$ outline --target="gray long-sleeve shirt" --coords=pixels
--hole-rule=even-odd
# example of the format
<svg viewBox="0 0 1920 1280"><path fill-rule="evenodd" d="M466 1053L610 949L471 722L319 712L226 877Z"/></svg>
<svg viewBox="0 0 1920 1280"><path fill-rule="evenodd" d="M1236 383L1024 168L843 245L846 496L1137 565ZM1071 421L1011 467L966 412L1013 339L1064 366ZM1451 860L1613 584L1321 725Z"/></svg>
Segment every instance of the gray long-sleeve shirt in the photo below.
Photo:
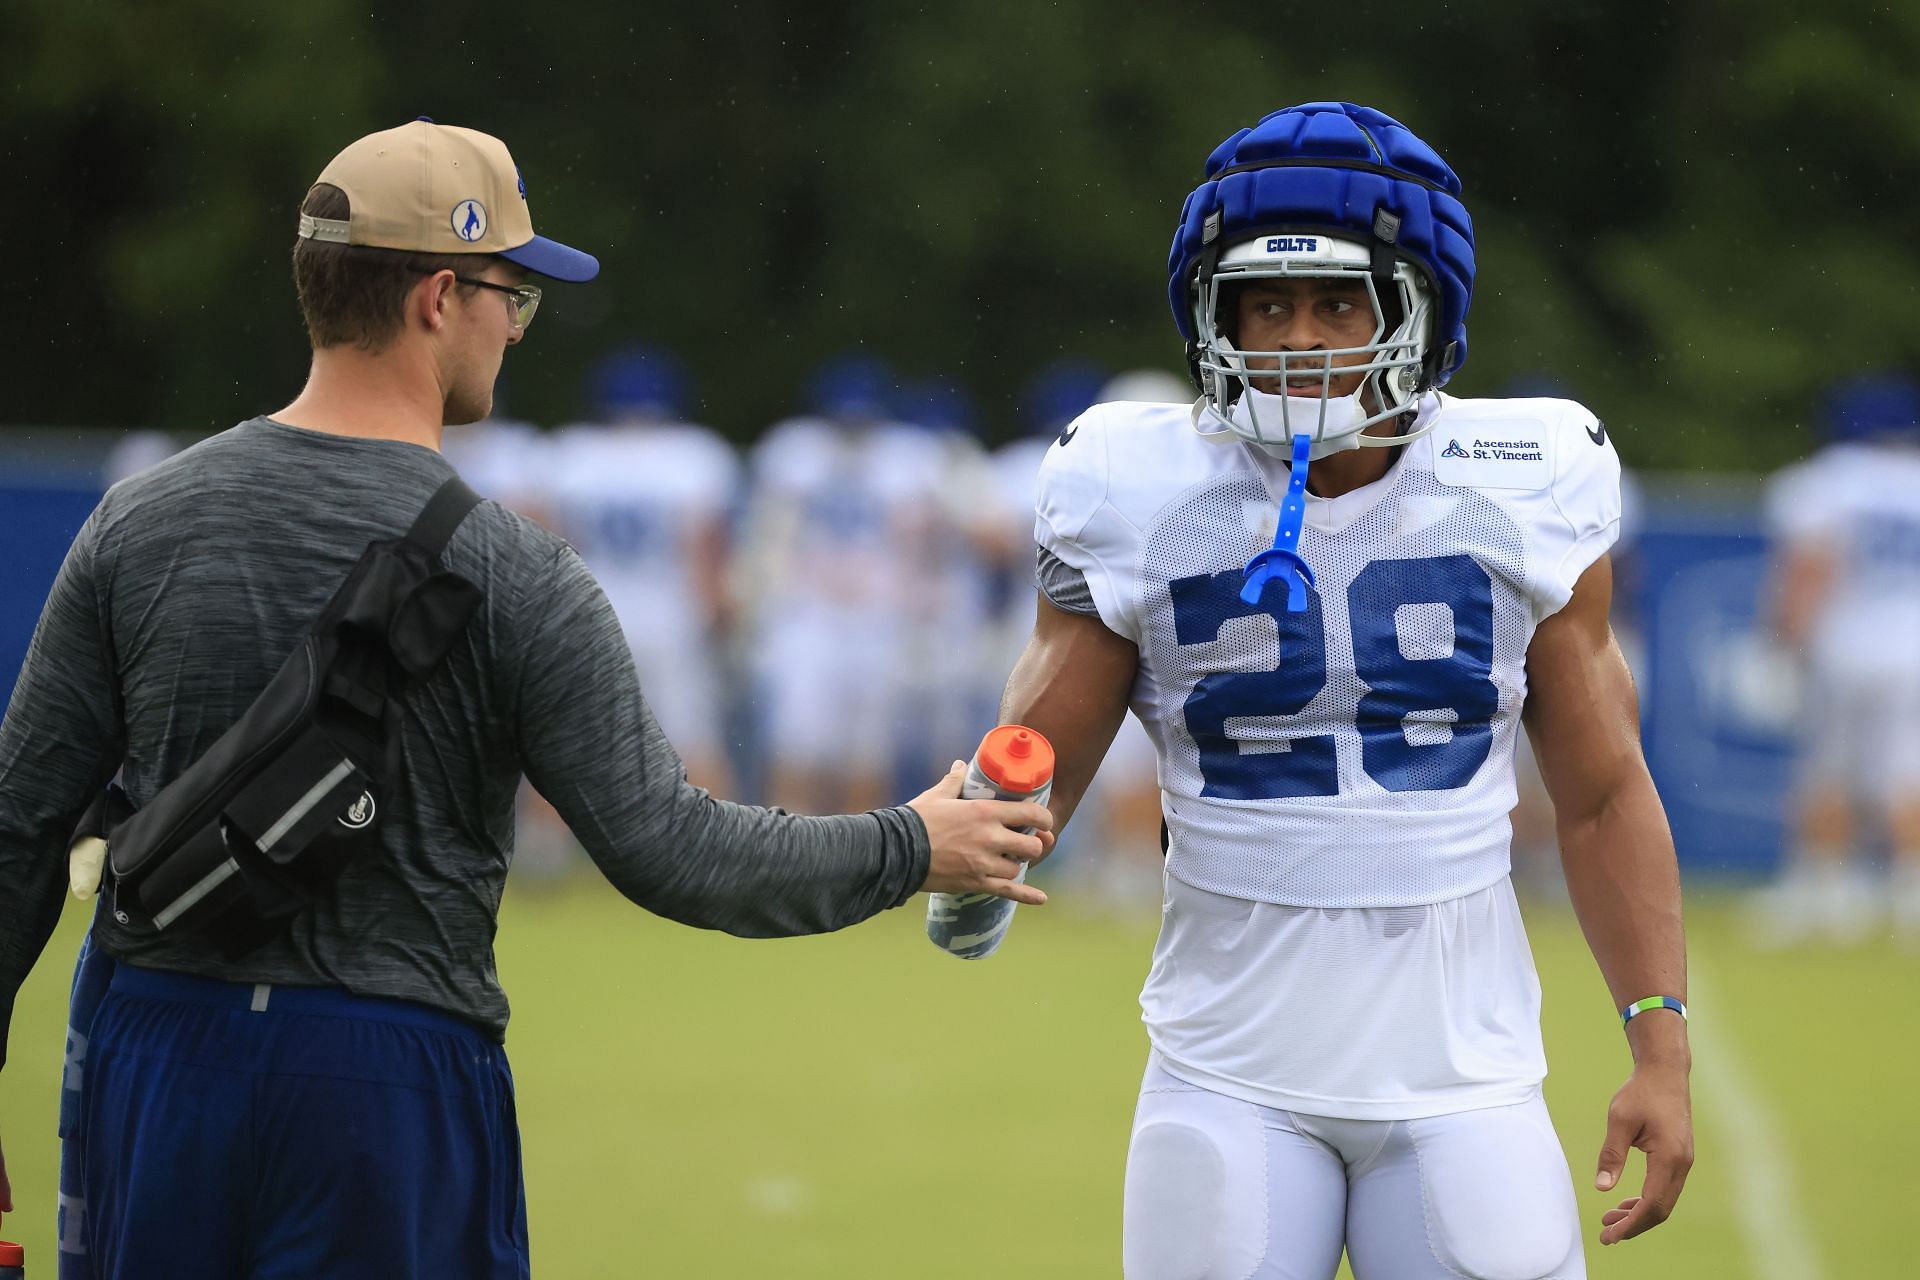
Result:
<svg viewBox="0 0 1920 1280"><path fill-rule="evenodd" d="M628 644L604 595L573 550L555 535L493 503L482 503L453 536L443 563L483 588L486 601L438 673L407 696L400 747L404 779L383 803L383 852L351 865L328 903L297 918L290 933L237 962L195 937L99 920L98 935L109 955L141 965L242 982L333 986L442 1007L501 1035L509 1016L491 950L511 850L515 792L523 772L555 807L611 882L635 903L670 919L752 937L836 930L906 901L924 880L930 860L925 827L908 808L822 819L718 802L691 784L642 698ZM0 731L0 1065L14 996L50 936L67 886L67 840L83 809L118 768L132 802L143 805L235 722L281 664L370 541L399 535L454 469L439 453L409 444L314 433L254 418L110 489L75 540L48 600Z"/></svg>

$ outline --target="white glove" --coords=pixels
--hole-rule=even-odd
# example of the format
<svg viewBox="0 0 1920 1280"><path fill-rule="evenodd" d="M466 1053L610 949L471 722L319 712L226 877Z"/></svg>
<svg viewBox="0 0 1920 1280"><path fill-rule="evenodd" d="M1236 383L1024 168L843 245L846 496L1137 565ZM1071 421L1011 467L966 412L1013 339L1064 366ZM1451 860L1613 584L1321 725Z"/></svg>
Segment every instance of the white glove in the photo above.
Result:
<svg viewBox="0 0 1920 1280"><path fill-rule="evenodd" d="M100 888L108 847L106 841L97 837L85 837L71 846L69 859L70 885L73 895L83 901L92 899Z"/></svg>

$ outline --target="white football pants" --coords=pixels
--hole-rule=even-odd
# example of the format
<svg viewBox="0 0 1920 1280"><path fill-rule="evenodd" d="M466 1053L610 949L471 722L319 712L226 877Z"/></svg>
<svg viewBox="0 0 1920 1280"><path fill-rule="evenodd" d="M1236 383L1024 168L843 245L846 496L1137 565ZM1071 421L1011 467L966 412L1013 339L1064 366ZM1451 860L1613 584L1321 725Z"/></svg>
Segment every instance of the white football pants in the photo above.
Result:
<svg viewBox="0 0 1920 1280"><path fill-rule="evenodd" d="M1123 1258L1126 1280L1333 1280L1344 1247L1357 1280L1583 1280L1586 1274L1570 1172L1540 1094L1523 1103L1412 1120L1364 1121L1307 1116L1239 1101L1177 1080L1152 1055L1142 1087L1126 1169Z"/></svg>

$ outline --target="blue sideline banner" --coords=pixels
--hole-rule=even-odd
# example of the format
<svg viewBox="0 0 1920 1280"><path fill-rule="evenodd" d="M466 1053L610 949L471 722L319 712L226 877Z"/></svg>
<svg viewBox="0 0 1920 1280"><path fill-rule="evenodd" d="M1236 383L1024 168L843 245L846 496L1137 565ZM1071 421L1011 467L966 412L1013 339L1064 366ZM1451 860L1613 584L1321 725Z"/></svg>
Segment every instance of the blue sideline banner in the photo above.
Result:
<svg viewBox="0 0 1920 1280"><path fill-rule="evenodd" d="M1648 760L1669 815L1683 866L1692 871L1758 876L1776 868L1783 845L1783 803L1790 787L1793 726L1801 711L1797 666L1773 645L1763 614L1768 547L1752 510L1696 509L1669 501L1648 504L1647 523L1635 545L1644 656L1637 666Z"/></svg>
<svg viewBox="0 0 1920 1280"><path fill-rule="evenodd" d="M63 468L29 477L15 474L19 463L0 468L0 707L9 699L47 595L72 540L100 498L101 490L90 474Z"/></svg>

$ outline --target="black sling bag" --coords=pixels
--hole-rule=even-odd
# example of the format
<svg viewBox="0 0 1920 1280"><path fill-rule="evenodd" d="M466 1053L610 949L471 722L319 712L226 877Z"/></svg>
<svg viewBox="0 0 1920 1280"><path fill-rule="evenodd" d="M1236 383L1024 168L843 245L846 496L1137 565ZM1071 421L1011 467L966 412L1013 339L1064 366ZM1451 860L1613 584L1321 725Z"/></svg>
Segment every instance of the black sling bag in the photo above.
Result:
<svg viewBox="0 0 1920 1280"><path fill-rule="evenodd" d="M440 567L439 556L479 497L458 476L443 483L404 536L370 543L306 636L246 712L192 765L123 822L124 802L109 795L89 815L109 841L110 906L119 922L205 934L230 956L246 954L272 937L303 909L320 900L354 859L379 846L380 807L398 782L401 697L433 673L462 634L484 595L473 583Z"/></svg>

